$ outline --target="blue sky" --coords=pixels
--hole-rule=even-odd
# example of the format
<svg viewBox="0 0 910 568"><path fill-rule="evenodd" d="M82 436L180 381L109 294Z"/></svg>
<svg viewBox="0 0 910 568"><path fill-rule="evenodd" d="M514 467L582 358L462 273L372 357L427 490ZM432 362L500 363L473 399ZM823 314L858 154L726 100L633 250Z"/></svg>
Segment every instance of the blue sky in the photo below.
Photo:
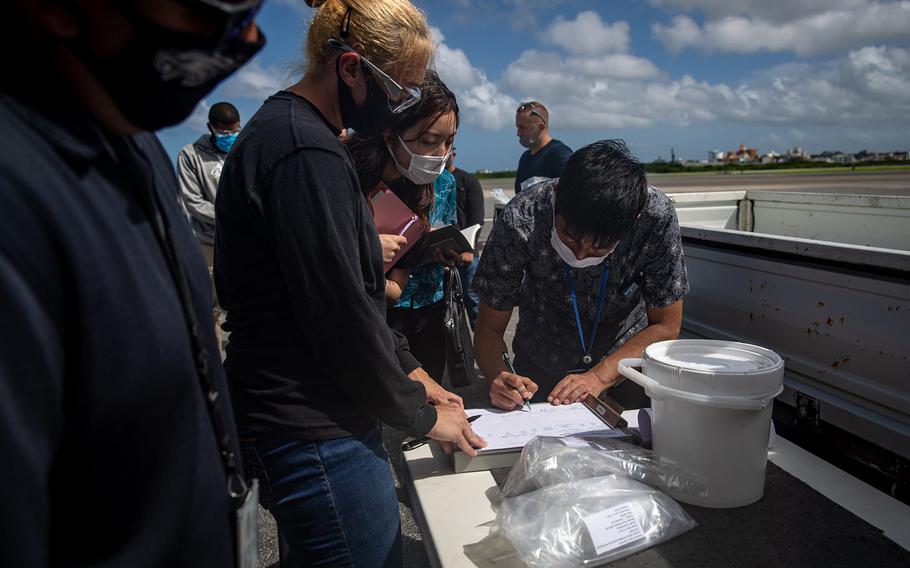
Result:
<svg viewBox="0 0 910 568"><path fill-rule="evenodd" d="M705 159L711 149L730 150L743 143L764 153L800 146L813 153L829 149L887 151L910 148L910 1L840 0L424 0L415 2L426 14L439 42L435 62L436 69L458 97L463 114L457 141L459 165L466 169L514 169L521 152L514 130L514 108L521 100L542 100L551 111L551 133L574 148L601 138L623 138L640 159L669 158L671 147L680 158ZM207 106L223 99L235 103L245 122L269 94L299 78L307 23L313 12L302 0L268 0L258 21L270 40L260 56L209 95L187 122L159 133L171 156L204 132Z"/></svg>

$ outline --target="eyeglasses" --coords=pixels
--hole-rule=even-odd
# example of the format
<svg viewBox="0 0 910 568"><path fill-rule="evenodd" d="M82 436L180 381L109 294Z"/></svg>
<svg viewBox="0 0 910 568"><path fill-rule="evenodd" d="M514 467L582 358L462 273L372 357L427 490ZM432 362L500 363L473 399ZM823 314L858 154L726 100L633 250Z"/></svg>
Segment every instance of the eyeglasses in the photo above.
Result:
<svg viewBox="0 0 910 568"><path fill-rule="evenodd" d="M402 86L379 68L348 45L339 40L332 38L328 40L329 46L343 51L357 54L361 61L382 84L389 100L389 108L394 114L398 114L418 103L421 99L421 92L419 88L415 87L406 87Z"/></svg>
<svg viewBox="0 0 910 568"><path fill-rule="evenodd" d="M521 103L517 109L516 114L521 113L527 111L531 114L538 116L546 125L547 119L543 114L536 110L536 106L537 108L541 104L535 101L531 101L529 102Z"/></svg>

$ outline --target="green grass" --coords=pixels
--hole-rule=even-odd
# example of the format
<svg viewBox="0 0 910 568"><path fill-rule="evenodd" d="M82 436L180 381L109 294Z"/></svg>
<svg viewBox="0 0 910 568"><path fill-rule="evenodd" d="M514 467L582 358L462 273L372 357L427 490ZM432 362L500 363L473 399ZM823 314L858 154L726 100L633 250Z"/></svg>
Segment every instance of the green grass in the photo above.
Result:
<svg viewBox="0 0 910 568"><path fill-rule="evenodd" d="M889 171L910 171L910 164L893 164L891 165L875 165L851 167L847 166L834 166L811 168L812 167L800 168L762 169L749 169L718 171L714 170L699 171L693 170L681 172L648 172L652 176L670 177L681 176L704 175L752 175L775 174L828 174L861 173Z"/></svg>

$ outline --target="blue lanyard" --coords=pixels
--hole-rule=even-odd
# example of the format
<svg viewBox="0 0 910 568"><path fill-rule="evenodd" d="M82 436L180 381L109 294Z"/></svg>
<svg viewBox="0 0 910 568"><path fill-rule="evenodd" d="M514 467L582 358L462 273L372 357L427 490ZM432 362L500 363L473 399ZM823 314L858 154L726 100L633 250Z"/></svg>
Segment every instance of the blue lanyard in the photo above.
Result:
<svg viewBox="0 0 910 568"><path fill-rule="evenodd" d="M583 363L587 365L591 363L592 359L590 354L593 349L602 308L605 298L606 287L608 279L609 262L604 260L605 264L600 283L600 290L595 312L595 317L592 328L590 346L586 345L584 337L571 268L567 264L566 269L566 273L571 301L577 325L579 337L584 355L583 359Z"/></svg>

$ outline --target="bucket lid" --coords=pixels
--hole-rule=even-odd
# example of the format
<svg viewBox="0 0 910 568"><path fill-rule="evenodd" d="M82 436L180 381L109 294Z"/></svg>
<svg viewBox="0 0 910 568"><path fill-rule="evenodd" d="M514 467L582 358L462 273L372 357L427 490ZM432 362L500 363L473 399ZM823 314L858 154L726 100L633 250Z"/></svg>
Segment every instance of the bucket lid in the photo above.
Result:
<svg viewBox="0 0 910 568"><path fill-rule="evenodd" d="M646 348L644 358L645 374L665 386L702 394L729 396L762 396L779 388L783 379L783 360L774 352L765 348L738 342L710 340L671 340L655 343Z"/></svg>

